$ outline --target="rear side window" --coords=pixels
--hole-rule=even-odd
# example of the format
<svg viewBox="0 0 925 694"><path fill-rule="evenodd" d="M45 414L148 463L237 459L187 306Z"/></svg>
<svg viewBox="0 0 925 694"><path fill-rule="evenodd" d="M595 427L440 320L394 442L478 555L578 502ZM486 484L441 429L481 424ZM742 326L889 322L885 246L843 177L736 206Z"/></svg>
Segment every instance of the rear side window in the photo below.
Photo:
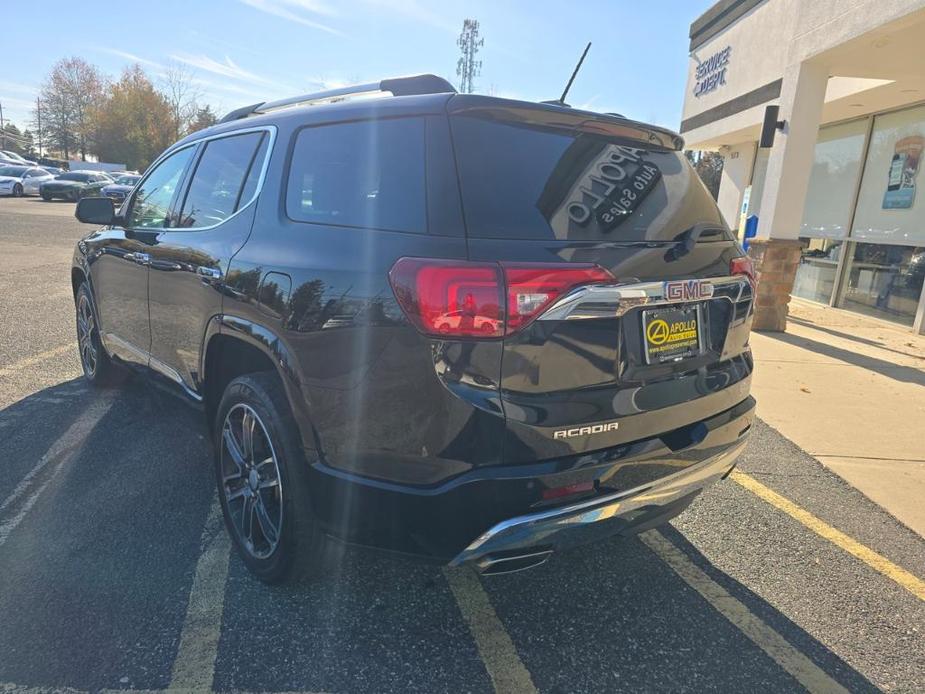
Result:
<svg viewBox="0 0 925 694"><path fill-rule="evenodd" d="M310 223L422 233L426 231L424 122L422 118L355 122L304 128L297 136L289 174L286 202L288 216L293 220Z"/></svg>
<svg viewBox="0 0 925 694"><path fill-rule="evenodd" d="M696 224L724 226L713 200L679 152L628 144L598 134L499 121L473 116L451 117L467 230L470 237L543 240L588 240L629 241L673 239Z"/></svg>
<svg viewBox="0 0 925 694"><path fill-rule="evenodd" d="M253 196L256 186L250 188L250 193L245 198L245 189L252 170L260 168L262 161L258 160L258 151L266 151L261 145L267 134L261 131L211 140L206 145L193 173L177 225L182 228L205 227L220 223L232 215Z"/></svg>

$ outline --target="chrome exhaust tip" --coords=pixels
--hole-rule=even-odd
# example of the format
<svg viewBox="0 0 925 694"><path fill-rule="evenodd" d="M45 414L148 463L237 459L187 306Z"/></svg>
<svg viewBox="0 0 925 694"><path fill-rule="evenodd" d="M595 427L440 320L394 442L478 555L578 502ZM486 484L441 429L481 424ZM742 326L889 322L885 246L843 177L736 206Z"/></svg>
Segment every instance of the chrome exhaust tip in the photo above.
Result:
<svg viewBox="0 0 925 694"><path fill-rule="evenodd" d="M552 553L553 549L534 549L523 552L488 555L476 561L475 565L481 575L499 575L513 573L536 567L546 562Z"/></svg>

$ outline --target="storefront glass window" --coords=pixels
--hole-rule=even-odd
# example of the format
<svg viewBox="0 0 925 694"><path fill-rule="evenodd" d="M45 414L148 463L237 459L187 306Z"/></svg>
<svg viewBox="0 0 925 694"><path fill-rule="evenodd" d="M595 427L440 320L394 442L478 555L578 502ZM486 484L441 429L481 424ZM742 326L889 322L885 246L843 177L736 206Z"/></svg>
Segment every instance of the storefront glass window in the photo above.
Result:
<svg viewBox="0 0 925 694"><path fill-rule="evenodd" d="M913 247L888 244L856 243L848 259L845 287L840 305L845 308L908 325L913 323L925 276L925 246Z"/></svg>
<svg viewBox="0 0 925 694"><path fill-rule="evenodd" d="M869 120L861 119L826 127L820 129L814 152L814 162L808 187L801 228L801 236L816 238L844 238L847 234L854 194L863 154L864 143Z"/></svg>
<svg viewBox="0 0 925 694"><path fill-rule="evenodd" d="M925 191L917 190L925 185L924 165L922 161L925 148L925 106L877 116L875 119L852 231L852 238L877 243L925 245Z"/></svg>
<svg viewBox="0 0 925 694"><path fill-rule="evenodd" d="M794 282L793 295L819 302L826 303L830 301L834 289L840 248L843 242L839 240L800 238L803 247L801 259Z"/></svg>

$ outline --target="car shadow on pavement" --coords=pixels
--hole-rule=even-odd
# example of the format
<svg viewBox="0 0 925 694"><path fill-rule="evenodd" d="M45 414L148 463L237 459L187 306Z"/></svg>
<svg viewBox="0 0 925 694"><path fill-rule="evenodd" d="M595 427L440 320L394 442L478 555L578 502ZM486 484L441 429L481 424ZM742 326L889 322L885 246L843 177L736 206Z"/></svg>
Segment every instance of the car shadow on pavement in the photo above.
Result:
<svg viewBox="0 0 925 694"><path fill-rule="evenodd" d="M801 685L686 583L638 538L612 540L554 556L546 565L522 573L478 579L539 691L744 691L803 691ZM269 588L253 580L234 558L226 594L221 644L216 665L215 690L406 691L492 691L491 683L466 622L479 619L476 606L456 602L441 569L351 550L344 553L336 571L310 584ZM693 562L829 676L852 692L878 691L874 684L753 592L714 567L673 527L660 531Z"/></svg>
<svg viewBox="0 0 925 694"><path fill-rule="evenodd" d="M0 515L0 529L7 531L0 555L0 681L55 690L65 685L84 690L124 688L123 678L144 688L162 689L169 684L176 645L185 618L192 579L201 550L201 534L215 489L208 465L210 447L198 430L189 426L186 409L164 406L135 378L118 390L97 391L79 379L38 391L0 412L0 423L11 423L12 435L3 439L6 462L26 461L26 466L11 475L13 491L0 489L0 500L16 497Z"/></svg>
<svg viewBox="0 0 925 694"><path fill-rule="evenodd" d="M0 550L0 682L55 687L161 689L169 685L214 489L204 428L191 425L190 410L132 380L118 391L100 394L78 379L37 392L0 412L9 477L14 487L87 410L109 395L115 402L74 446L72 454ZM237 557L231 556L212 688L219 691L492 691L492 683L469 624L479 621L478 608L455 595L442 568L346 549L332 570L313 582L269 588L250 576ZM800 684L694 590L639 538L609 540L554 556L547 564L527 572L478 579L520 659L540 691L713 690L797 691ZM832 678L850 691L877 691L867 679L762 598L714 566L672 526L658 531L706 574ZM30 487L30 494L44 482L51 466ZM0 500L11 492L0 487Z"/></svg>
<svg viewBox="0 0 925 694"><path fill-rule="evenodd" d="M797 336L779 332L761 332L763 336L798 347L875 372L898 381L916 384L925 386L925 370L921 370L911 367L895 364L888 361L850 351L839 347L801 336Z"/></svg>
<svg viewBox="0 0 925 694"><path fill-rule="evenodd" d="M53 444L78 417L89 393L88 386L82 378L76 378L35 392L0 410L0 441L2 445L0 452L0 504L39 462Z"/></svg>
<svg viewBox="0 0 925 694"><path fill-rule="evenodd" d="M615 539L553 557L542 574L526 572L484 581L496 609L540 689L589 691L593 690L804 691L801 685L678 575L639 538ZM709 566L708 575L834 679L852 691L878 691L867 679L761 598L714 567L671 525L658 531L704 571Z"/></svg>
<svg viewBox="0 0 925 694"><path fill-rule="evenodd" d="M744 605L752 613L777 632L788 642L832 678L852 692L879 692L880 690L861 673L847 663L825 645L807 632L763 598L729 575L715 566L671 524L660 528L660 532L713 580Z"/></svg>

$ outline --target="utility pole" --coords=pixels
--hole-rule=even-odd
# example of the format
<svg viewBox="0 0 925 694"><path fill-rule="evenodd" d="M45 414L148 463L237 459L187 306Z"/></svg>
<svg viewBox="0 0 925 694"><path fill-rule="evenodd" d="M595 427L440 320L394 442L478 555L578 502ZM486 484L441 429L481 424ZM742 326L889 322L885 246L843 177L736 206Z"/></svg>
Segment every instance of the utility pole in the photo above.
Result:
<svg viewBox="0 0 925 694"><path fill-rule="evenodd" d="M2 102L0 102L0 149L6 149L6 137L2 106Z"/></svg>
<svg viewBox="0 0 925 694"><path fill-rule="evenodd" d="M42 125L41 104L41 100L37 96L36 101L36 109L38 132L38 150L39 158L43 158L43 136Z"/></svg>
<svg viewBox="0 0 925 694"><path fill-rule="evenodd" d="M460 93L472 93L474 87L473 78L480 75L482 62L476 60L476 55L485 42L479 36L479 24L478 20L465 19L462 30L457 42L462 54L458 61L456 74L460 79Z"/></svg>

